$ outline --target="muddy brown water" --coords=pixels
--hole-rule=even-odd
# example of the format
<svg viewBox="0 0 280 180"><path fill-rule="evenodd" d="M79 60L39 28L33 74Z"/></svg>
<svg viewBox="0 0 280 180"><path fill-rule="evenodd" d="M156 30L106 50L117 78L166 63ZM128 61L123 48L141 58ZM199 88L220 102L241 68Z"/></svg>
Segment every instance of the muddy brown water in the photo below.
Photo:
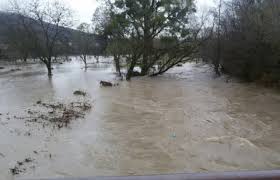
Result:
<svg viewBox="0 0 280 180"><path fill-rule="evenodd" d="M181 67L176 67L161 77L151 78L146 77L134 79L130 82L121 82L119 86L111 88L102 88L98 85L100 80L114 80L112 65L104 63L97 65L91 64L87 71L82 70L82 63L74 61L54 66L54 76L50 80L46 75L45 66L37 64L20 66L21 71L0 74L0 144L0 179L11 179L21 177L27 178L52 177L74 177L163 174L193 172L231 171L236 170L263 170L280 169L280 93L274 90L263 88L256 85L230 80L228 84L225 77L214 79L210 66L201 64L189 63ZM33 108L34 103L39 100L46 102L70 102L82 97L73 97L73 92L78 89L84 90L89 93L88 97L93 104L93 109L87 114L85 119L75 121L70 127L58 131L47 127L43 128L37 124L26 126L22 120L13 118L14 115L23 115L26 109ZM33 162L24 165L25 172L13 177L8 169L14 167L17 162L26 158L32 158ZM4 71L12 67L5 66Z"/></svg>

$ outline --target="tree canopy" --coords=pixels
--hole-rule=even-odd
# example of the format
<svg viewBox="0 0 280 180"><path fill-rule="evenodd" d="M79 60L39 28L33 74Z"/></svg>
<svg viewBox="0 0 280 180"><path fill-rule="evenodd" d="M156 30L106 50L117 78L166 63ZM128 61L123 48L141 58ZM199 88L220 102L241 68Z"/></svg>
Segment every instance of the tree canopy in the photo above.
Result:
<svg viewBox="0 0 280 180"><path fill-rule="evenodd" d="M189 42L194 41L197 33L190 25L189 19L195 12L194 0L118 0L112 1L108 0L104 4L102 13L105 21L102 21L102 28L97 28L106 35L109 43L113 43L115 47L118 42L120 46L126 47L125 49L121 48L116 49L114 53L124 56L128 66L127 79L130 79L133 70L136 65L141 66L141 75L155 75L162 74L175 65L184 61L193 53L194 48L194 44Z"/></svg>

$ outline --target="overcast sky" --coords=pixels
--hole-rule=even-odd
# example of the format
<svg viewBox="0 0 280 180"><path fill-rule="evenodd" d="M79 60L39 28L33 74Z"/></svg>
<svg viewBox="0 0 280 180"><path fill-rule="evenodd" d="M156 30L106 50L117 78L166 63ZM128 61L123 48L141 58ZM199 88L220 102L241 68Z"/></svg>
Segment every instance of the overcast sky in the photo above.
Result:
<svg viewBox="0 0 280 180"><path fill-rule="evenodd" d="M81 23L81 22L85 22L90 23L92 18L92 15L98 5L99 4L95 1L97 0L61 0L67 3L73 9L74 13L75 21L75 25L77 25ZM198 11L209 7L213 7L214 5L215 0L196 0L197 2ZM3 10L7 9L8 4L9 0L0 0L0 10Z"/></svg>

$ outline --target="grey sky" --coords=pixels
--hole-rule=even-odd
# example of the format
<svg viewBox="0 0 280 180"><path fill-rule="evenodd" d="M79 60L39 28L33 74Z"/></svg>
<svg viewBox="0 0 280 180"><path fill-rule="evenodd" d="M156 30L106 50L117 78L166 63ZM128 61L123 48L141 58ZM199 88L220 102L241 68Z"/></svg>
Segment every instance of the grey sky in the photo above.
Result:
<svg viewBox="0 0 280 180"><path fill-rule="evenodd" d="M61 0L68 4L72 8L74 12L75 22L76 25L80 24L81 22L85 22L90 23L92 18L92 15L98 5L99 4L95 1L97 0ZM216 0L196 0L198 9L200 11L204 9L209 7L214 6L214 1ZM4 10L7 9L8 4L9 0L0 0L0 10Z"/></svg>

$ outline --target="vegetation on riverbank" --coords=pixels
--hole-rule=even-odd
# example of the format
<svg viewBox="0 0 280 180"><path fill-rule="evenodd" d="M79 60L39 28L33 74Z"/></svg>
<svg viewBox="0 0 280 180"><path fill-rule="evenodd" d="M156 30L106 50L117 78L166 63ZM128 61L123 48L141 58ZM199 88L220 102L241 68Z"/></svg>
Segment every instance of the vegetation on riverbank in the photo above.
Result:
<svg viewBox="0 0 280 180"><path fill-rule="evenodd" d="M2 56L6 58L8 50L16 52L18 59L38 58L47 66L49 76L52 74L52 64L59 55L79 54L87 69L88 55L108 55L113 57L117 73L122 76L121 68L126 67L126 79L130 80L132 76L143 76L147 75L154 76L160 75L177 65L196 59L202 59L214 65L214 70L216 74L226 73L243 78L249 81L262 81L266 83L279 84L280 75L279 44L280 19L278 15L280 11L280 2L273 0L262 1L252 0L234 0L226 1L220 0L217 10L196 14L195 0L180 1L144 0L129 1L121 0L108 0L102 1L93 16L92 24L82 23L75 31L68 28L72 26L72 14L70 8L58 1L51 4L46 4L39 0L35 0L26 6L15 3L11 8L12 16L16 25L10 26L10 30L0 47ZM134 71L137 66L142 70L138 73ZM98 41L96 37L100 37Z"/></svg>
<svg viewBox="0 0 280 180"><path fill-rule="evenodd" d="M280 84L280 38L279 34L280 30L280 19L279 15L280 11L280 2L276 0L256 1L258 0L232 0L228 1L220 1L220 14L215 13L215 27L213 32L209 39L203 43L200 49L200 55L205 61L213 62L222 72L243 78L249 81L259 80L264 82L266 84Z"/></svg>

